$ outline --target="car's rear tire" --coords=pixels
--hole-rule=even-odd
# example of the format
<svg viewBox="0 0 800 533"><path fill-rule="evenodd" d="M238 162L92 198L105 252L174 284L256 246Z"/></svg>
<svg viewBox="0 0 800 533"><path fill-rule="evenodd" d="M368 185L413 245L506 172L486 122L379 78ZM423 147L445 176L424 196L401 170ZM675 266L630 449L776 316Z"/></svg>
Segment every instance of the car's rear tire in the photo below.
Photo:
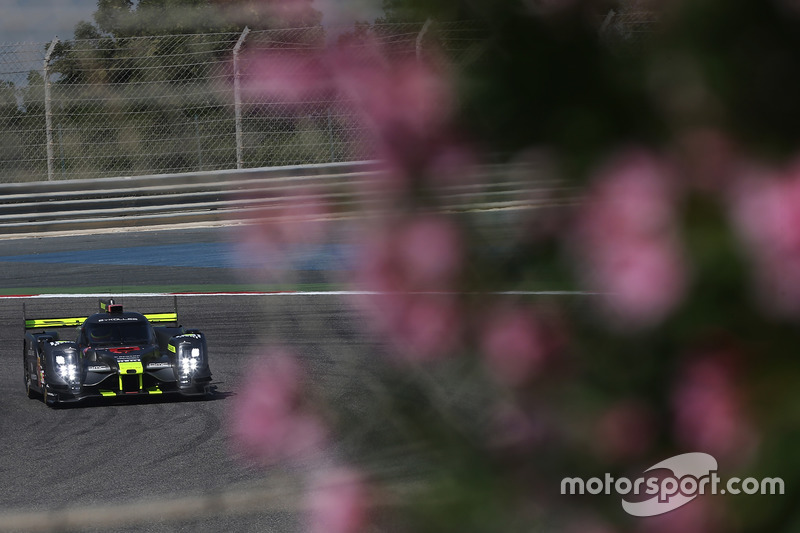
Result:
<svg viewBox="0 0 800 533"><path fill-rule="evenodd" d="M26 368L25 374L25 378L26 394L29 399L33 399L37 397L38 393L32 389L32 382L29 373Z"/></svg>

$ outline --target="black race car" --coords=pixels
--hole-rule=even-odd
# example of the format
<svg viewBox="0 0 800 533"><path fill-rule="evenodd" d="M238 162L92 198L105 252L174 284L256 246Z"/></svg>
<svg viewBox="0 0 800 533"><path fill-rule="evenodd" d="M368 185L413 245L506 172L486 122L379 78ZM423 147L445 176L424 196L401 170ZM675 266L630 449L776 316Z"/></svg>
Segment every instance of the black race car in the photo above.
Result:
<svg viewBox="0 0 800 533"><path fill-rule="evenodd" d="M174 313L144 314L123 311L123 307L112 300L100 300L100 313L81 318L25 319L24 361L24 381L29 398L41 397L49 406L96 397L111 397L175 393L185 396L204 396L213 393L205 336L198 330L184 328L178 324L177 305Z"/></svg>

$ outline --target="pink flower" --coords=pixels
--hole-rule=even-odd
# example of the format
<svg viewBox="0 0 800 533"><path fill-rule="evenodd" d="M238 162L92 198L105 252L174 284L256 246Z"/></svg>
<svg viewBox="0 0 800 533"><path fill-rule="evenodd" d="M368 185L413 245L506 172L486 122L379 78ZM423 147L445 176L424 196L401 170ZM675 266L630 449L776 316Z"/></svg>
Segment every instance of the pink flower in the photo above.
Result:
<svg viewBox="0 0 800 533"><path fill-rule="evenodd" d="M598 175L577 220L577 229L573 243L584 283L590 291L600 291L602 304L611 315L611 324L627 327L645 327L653 325L664 319L682 300L686 284L686 268L677 235L677 227L673 206L673 196L665 165L652 154L641 151L629 151L617 159Z"/></svg>
<svg viewBox="0 0 800 533"><path fill-rule="evenodd" d="M260 200L261 205L251 221L231 228L234 238L234 249L237 266L246 270L249 275L267 281L286 281L281 279L290 270L297 251L305 246L322 241L329 228L330 209L326 202L316 192L306 189L289 196L277 196ZM254 201L245 190L241 195L243 199Z"/></svg>
<svg viewBox="0 0 800 533"><path fill-rule="evenodd" d="M529 309L508 307L495 310L486 318L481 339L481 347L490 371L502 382L510 386L520 386L538 372L547 355L548 348L545 331L533 313Z"/></svg>
<svg viewBox="0 0 800 533"><path fill-rule="evenodd" d="M362 296L359 302L370 324L377 333L383 336L400 352L413 359L429 359L453 350L458 344L461 335L460 312L456 295L450 293L460 276L464 255L460 232L457 226L449 219L433 216L425 216L414 219L400 221L388 227L380 229L366 241L353 282L357 288L378 293Z"/></svg>
<svg viewBox="0 0 800 533"><path fill-rule="evenodd" d="M276 49L254 50L243 55L241 71L242 81L242 91L245 98L255 103L264 105L281 104L293 106L306 104L313 99L330 100L334 91L328 72L323 63L324 57L318 52L300 53L296 51Z"/></svg>
<svg viewBox="0 0 800 533"><path fill-rule="evenodd" d="M441 131L452 116L454 98L449 81L429 63L415 58L396 61L377 61L365 62L363 49L345 48L335 58L334 70L338 87L363 115L374 130L384 141L405 136L418 140L427 139L431 133ZM376 49L368 53L377 54L377 45L369 42L366 47Z"/></svg>
<svg viewBox="0 0 800 533"><path fill-rule="evenodd" d="M357 299L357 303L373 331L390 345L393 350L410 361L425 361L441 357L456 350L460 345L463 333L463 326L457 297L452 294L395 292L379 294L367 294Z"/></svg>
<svg viewBox="0 0 800 533"><path fill-rule="evenodd" d="M495 408L489 427L489 445L504 452L515 451L525 454L529 454L532 448L540 444L547 437L548 429L545 423L531 415L518 405L505 401Z"/></svg>
<svg viewBox="0 0 800 533"><path fill-rule="evenodd" d="M455 105L455 97L451 82L444 70L435 66L433 62L413 58L392 60L382 57L379 44L369 41L359 47L344 47L333 55L332 67L336 84L342 97L358 115L362 124L371 132L376 158L385 162L388 168L387 175L394 180L392 184L407 182L426 176L434 181L438 178L430 170L437 165L450 166L439 157L459 144L452 133L452 118ZM445 179L454 177L451 172Z"/></svg>
<svg viewBox="0 0 800 533"><path fill-rule="evenodd" d="M686 450L706 452L718 458L741 459L753 449L756 439L745 412L745 405L739 390L729 356L712 353L696 356L686 364L672 393L672 405L674 413L674 429L676 441Z"/></svg>
<svg viewBox="0 0 800 533"><path fill-rule="evenodd" d="M301 407L302 373L298 365L288 353L279 350L254 362L234 403L232 417L232 434L236 442L246 454L268 464L311 456L320 450L326 438L326 430L321 421Z"/></svg>
<svg viewBox="0 0 800 533"><path fill-rule="evenodd" d="M328 469L316 474L308 491L308 505L310 512L310 521L308 530L313 533L351 533L361 531L367 526L368 518L369 493L363 476L357 471L347 468Z"/></svg>
<svg viewBox="0 0 800 533"><path fill-rule="evenodd" d="M459 228L449 218L427 215L400 221L389 227L381 229L367 239L355 282L367 290L393 292L426 291L446 291L452 288L460 274L464 258L463 242Z"/></svg>
<svg viewBox="0 0 800 533"><path fill-rule="evenodd" d="M755 269L757 296L765 310L774 314L800 316L800 223L800 160L784 172L765 172L742 179L732 197L732 216L746 246Z"/></svg>

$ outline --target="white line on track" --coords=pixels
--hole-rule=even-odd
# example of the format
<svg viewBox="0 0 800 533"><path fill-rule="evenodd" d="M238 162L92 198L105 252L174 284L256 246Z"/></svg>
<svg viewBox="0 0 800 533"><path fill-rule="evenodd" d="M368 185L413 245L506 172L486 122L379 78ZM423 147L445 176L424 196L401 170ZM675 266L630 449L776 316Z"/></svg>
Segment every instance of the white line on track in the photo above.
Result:
<svg viewBox="0 0 800 533"><path fill-rule="evenodd" d="M177 296L184 297L221 296L237 296L241 297L256 296L352 296L400 294L398 293L367 291L286 291L264 292L180 292L126 293L122 294L112 293L36 294L0 295L0 298L25 299L59 299L90 298L135 297L139 298ZM475 293L431 292L405 293L406 294L421 294L434 295L457 294L476 294L522 296L559 296L582 295L597 295L602 293L578 291L499 291L497 292Z"/></svg>

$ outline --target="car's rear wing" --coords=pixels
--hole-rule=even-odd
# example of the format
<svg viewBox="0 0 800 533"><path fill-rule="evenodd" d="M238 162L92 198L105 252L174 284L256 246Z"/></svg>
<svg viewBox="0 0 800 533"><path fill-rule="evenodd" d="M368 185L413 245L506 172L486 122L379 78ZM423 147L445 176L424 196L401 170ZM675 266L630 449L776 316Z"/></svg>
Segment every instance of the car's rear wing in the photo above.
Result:
<svg viewBox="0 0 800 533"><path fill-rule="evenodd" d="M76 327L81 326L88 316L78 317L56 318L28 318L26 314L25 305L23 302L23 317L25 329L38 329L57 328ZM178 323L177 302L177 297L173 300L174 312L156 313L148 313L143 315L152 323ZM118 304L112 299L100 300L100 312L119 313L123 311L122 305Z"/></svg>

